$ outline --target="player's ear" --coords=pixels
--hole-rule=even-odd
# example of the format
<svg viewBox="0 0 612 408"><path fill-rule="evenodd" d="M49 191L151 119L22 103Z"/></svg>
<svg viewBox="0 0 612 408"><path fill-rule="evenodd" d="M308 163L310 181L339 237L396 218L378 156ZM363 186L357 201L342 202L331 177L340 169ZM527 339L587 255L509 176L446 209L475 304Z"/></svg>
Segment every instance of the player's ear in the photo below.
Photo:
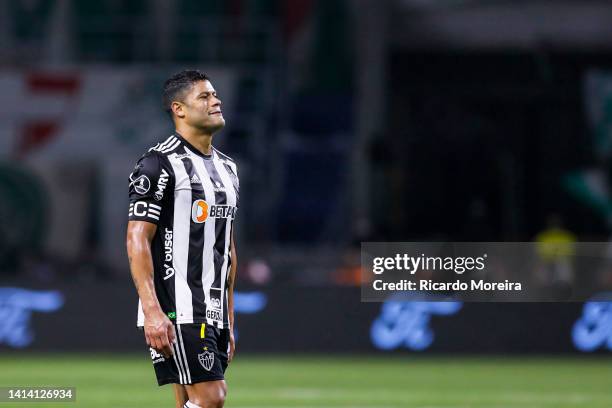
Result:
<svg viewBox="0 0 612 408"><path fill-rule="evenodd" d="M173 101L171 105L171 108L175 116L182 118L185 116L185 113L183 109L183 104L177 101Z"/></svg>

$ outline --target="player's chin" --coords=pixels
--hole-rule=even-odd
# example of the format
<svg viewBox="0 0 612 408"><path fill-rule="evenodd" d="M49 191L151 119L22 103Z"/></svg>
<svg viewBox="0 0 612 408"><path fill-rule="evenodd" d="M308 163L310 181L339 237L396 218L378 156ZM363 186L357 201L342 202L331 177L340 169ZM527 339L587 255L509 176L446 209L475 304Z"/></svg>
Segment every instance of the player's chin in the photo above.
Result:
<svg viewBox="0 0 612 408"><path fill-rule="evenodd" d="M225 125L225 122L222 118L221 120L209 121L211 120L204 122L206 123L201 123L199 127L203 130L208 133L214 133L222 129Z"/></svg>
<svg viewBox="0 0 612 408"><path fill-rule="evenodd" d="M222 115L218 115L218 117L214 117L209 121L208 125L211 129L216 130L214 131L219 130L225 126L225 120Z"/></svg>

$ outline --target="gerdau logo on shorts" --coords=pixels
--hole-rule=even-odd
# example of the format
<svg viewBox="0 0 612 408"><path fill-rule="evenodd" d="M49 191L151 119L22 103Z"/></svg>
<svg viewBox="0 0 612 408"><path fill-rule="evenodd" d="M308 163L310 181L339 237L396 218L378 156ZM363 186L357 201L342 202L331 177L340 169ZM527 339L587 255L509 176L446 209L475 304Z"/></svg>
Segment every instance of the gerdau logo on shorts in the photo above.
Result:
<svg viewBox="0 0 612 408"><path fill-rule="evenodd" d="M203 223L209 218L234 219L237 208L235 206L225 205L209 205L205 200L199 199L194 201L192 207L192 221L196 223Z"/></svg>

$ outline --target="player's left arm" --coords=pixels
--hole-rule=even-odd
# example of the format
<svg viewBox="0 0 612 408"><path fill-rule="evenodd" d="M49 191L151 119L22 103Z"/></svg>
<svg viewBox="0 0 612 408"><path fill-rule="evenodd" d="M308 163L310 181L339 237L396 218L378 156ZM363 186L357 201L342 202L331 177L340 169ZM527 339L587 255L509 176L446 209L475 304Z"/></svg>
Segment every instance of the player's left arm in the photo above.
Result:
<svg viewBox="0 0 612 408"><path fill-rule="evenodd" d="M234 323L234 289L236 276L237 266L237 262L236 249L232 229L230 245L231 265L228 278L228 314L230 326L229 334L230 338L230 348L228 356L228 361L232 362L235 352Z"/></svg>

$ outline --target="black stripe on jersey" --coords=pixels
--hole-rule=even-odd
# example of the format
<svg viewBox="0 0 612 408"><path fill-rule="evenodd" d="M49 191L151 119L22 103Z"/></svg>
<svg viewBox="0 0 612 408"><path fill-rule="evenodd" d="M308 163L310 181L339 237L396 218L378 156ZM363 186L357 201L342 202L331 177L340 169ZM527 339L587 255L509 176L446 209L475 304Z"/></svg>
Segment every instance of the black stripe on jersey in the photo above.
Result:
<svg viewBox="0 0 612 408"><path fill-rule="evenodd" d="M224 283L224 286L226 289L225 293L228 294L228 282L229 276L231 269L233 260L231 254L231 240L233 229L233 222L230 228L230 245L228 248L228 262L226 279ZM223 303L223 309L224 323L228 325L226 327L231 329L230 324L228 312L228 300L226 299Z"/></svg>
<svg viewBox="0 0 612 408"><path fill-rule="evenodd" d="M225 238L227 226L229 219L218 219L215 225L215 241L213 253L214 257L214 279L211 285L210 293L212 298L218 299L220 305L220 311L225 309L226 299L225 286L222 282L222 271L224 260L226 240ZM215 203L221 205L227 204L227 197L224 188L230 188L224 185L221 178L216 169L212 160L203 160L208 173L214 186L215 194ZM223 318L223 322L228 322L228 315L224 313ZM218 327L222 329L223 325L218 322Z"/></svg>
<svg viewBox="0 0 612 408"><path fill-rule="evenodd" d="M215 231L214 262L215 276L211 288L221 288L221 270L223 263L225 251L225 236L227 223L227 219L218 219L215 225ZM217 172L212 160L203 160L207 171L215 188L215 205L222 205L227 204L226 192L219 190L225 187L218 172ZM221 296L218 300L224 300Z"/></svg>
<svg viewBox="0 0 612 408"><path fill-rule="evenodd" d="M197 223L190 221L190 228L188 258L187 283L190 289L192 295L193 317L193 322L205 321L206 312L205 307L205 297L202 282L203 260L203 254L205 235L204 231L205 227L205 223ZM191 183L192 203L199 199L206 200L204 189L201 183ZM201 177L197 173L190 158L186 157L182 159L185 170L191 180L197 179L201 180ZM184 216L189 216L191 221L191 214Z"/></svg>
<svg viewBox="0 0 612 408"><path fill-rule="evenodd" d="M151 245L156 279L154 279L155 288L158 299L164 313L176 313L175 292L175 279L173 246L176 239L173 229L174 227L174 201L171 194L166 194L163 199L163 207L154 239ZM172 167L165 158L160 158L160 168L165 169L169 176L169 182L166 188L166 192L174 190L174 173ZM156 186L151 186L151 189L156 188Z"/></svg>
<svg viewBox="0 0 612 408"><path fill-rule="evenodd" d="M230 177L232 181L235 192L236 198L236 203L240 202L239 201L239 187L237 175L235 173L233 168L228 164L224 162L223 165L230 176Z"/></svg>

